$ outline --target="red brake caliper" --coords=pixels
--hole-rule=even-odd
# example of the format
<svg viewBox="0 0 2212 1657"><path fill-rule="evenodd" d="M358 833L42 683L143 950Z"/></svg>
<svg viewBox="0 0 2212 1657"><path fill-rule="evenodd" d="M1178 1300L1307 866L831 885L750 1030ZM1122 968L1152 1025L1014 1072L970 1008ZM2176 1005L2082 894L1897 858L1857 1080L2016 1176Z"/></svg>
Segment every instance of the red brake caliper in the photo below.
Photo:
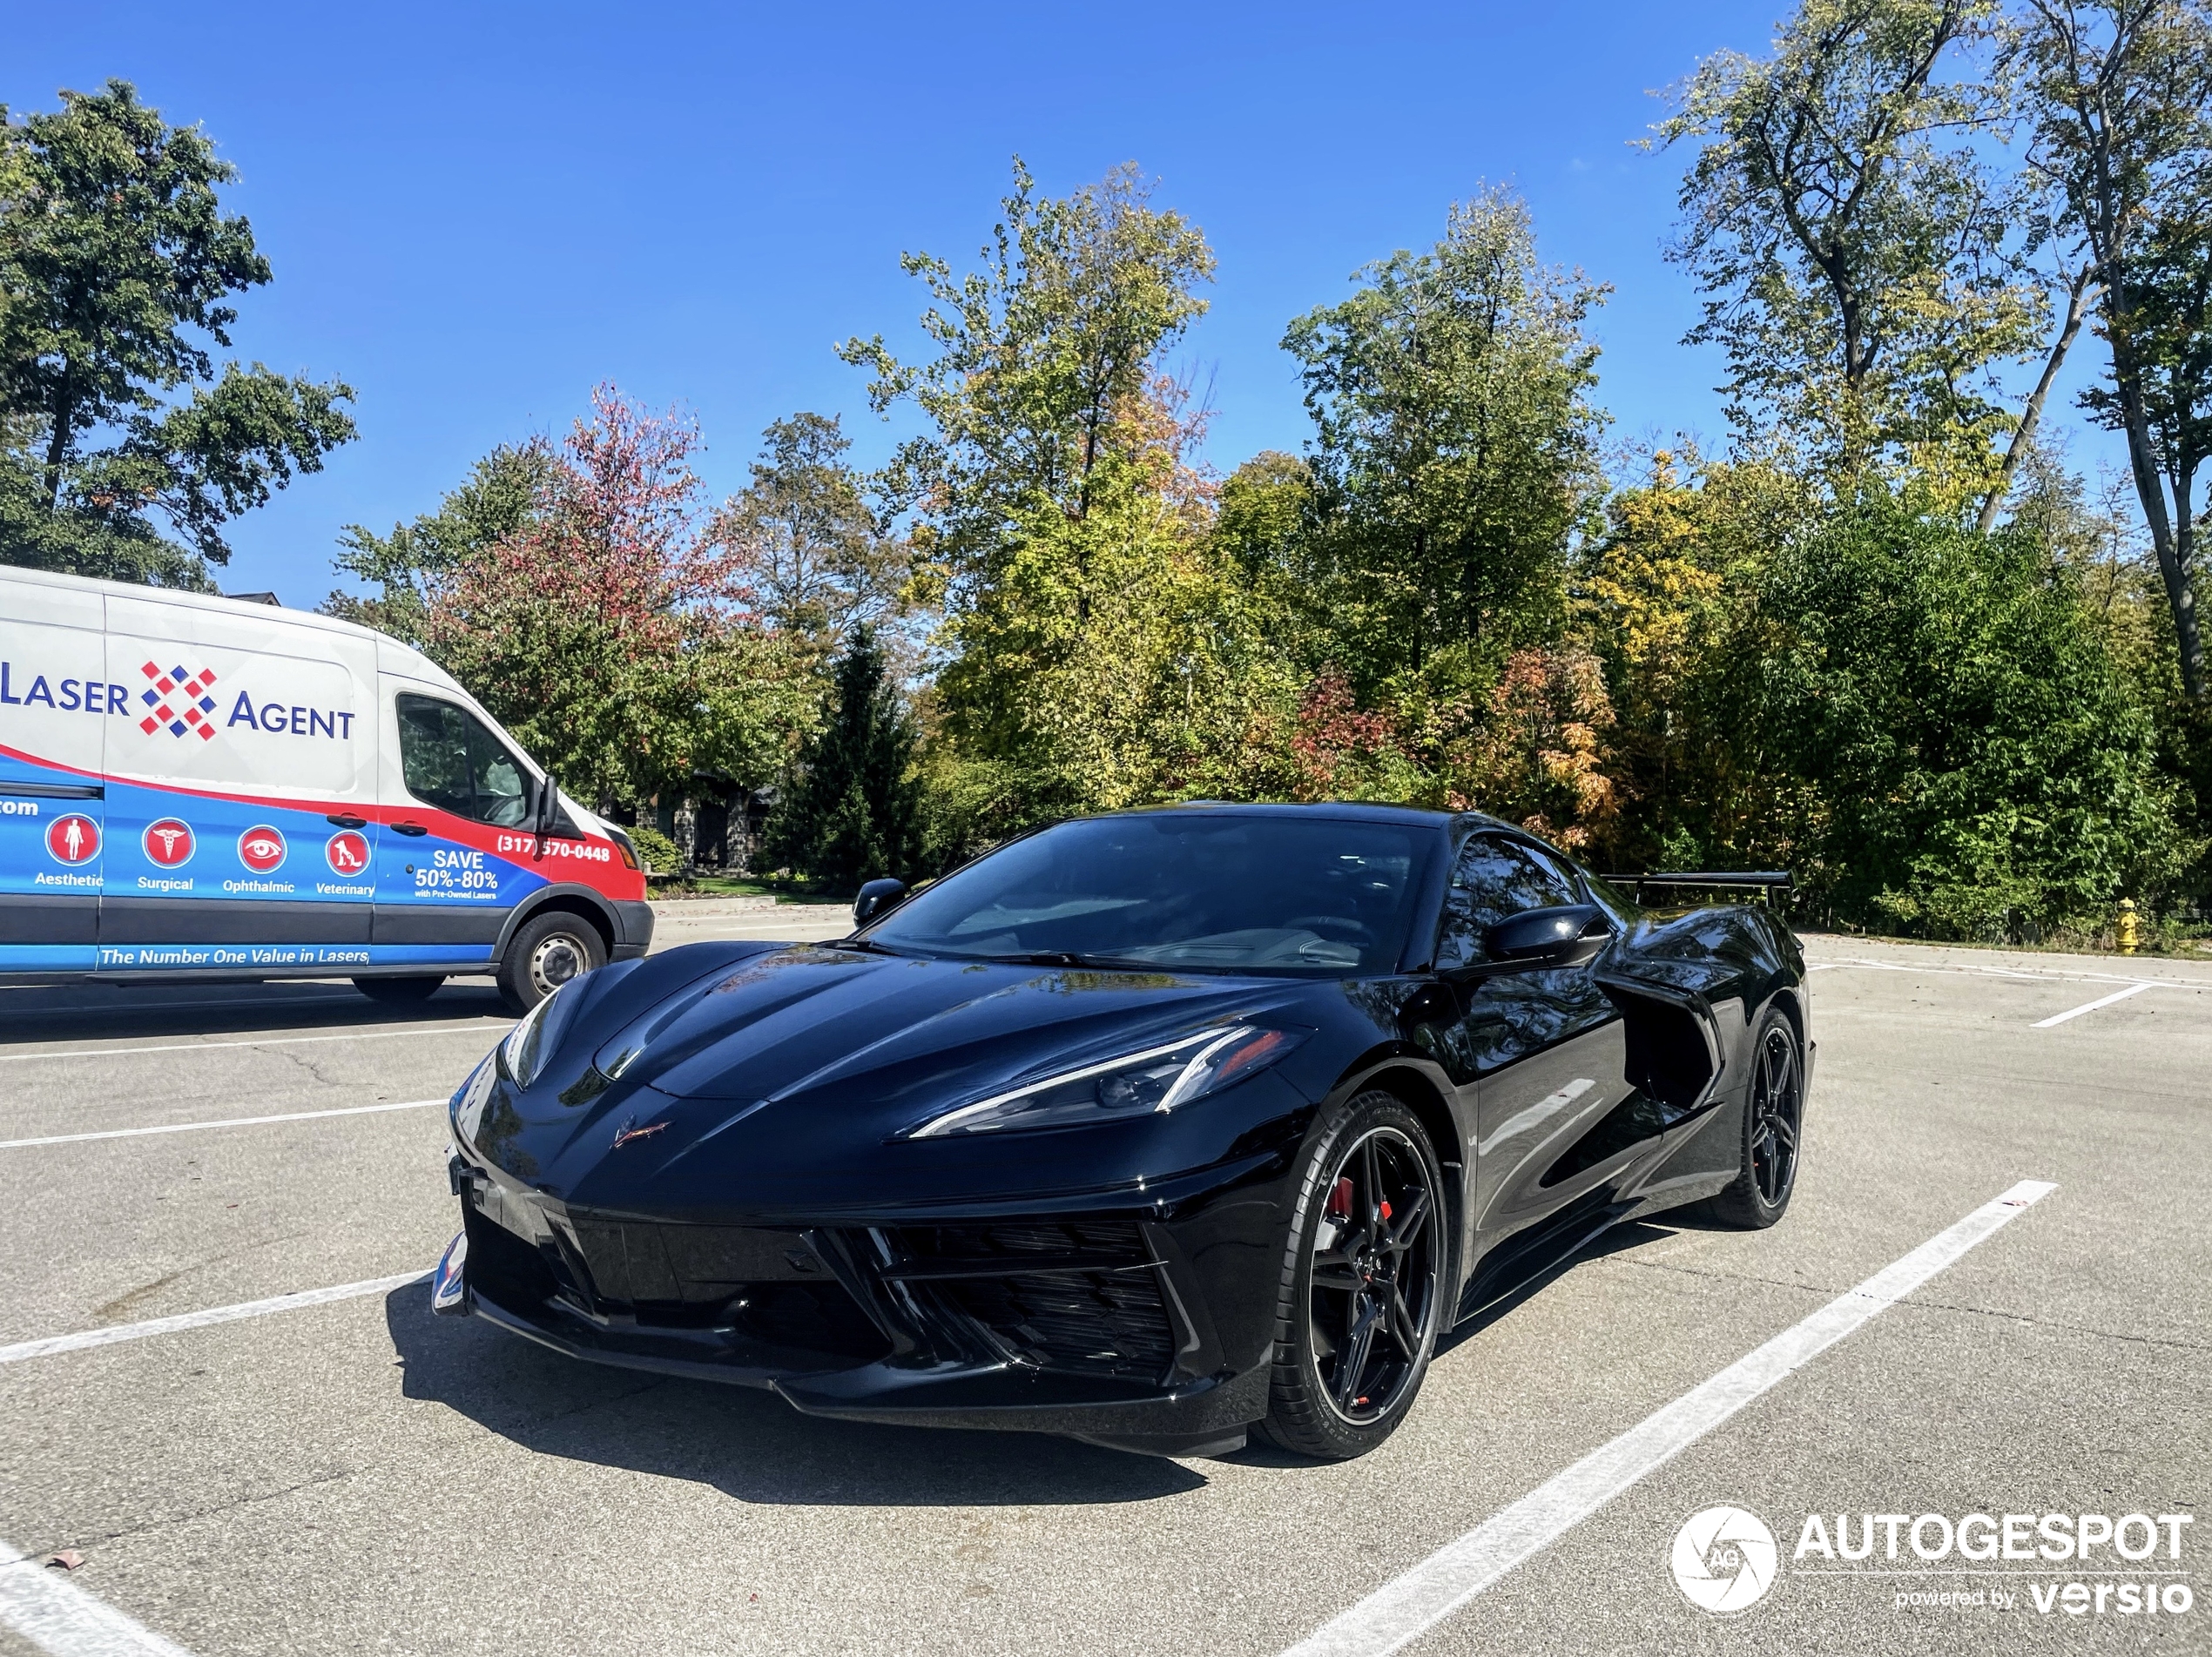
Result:
<svg viewBox="0 0 2212 1657"><path fill-rule="evenodd" d="M1345 1220L1350 1217L1353 1192L1353 1183L1350 1176L1342 1176L1335 1182L1325 1206L1325 1216L1332 1220Z"/></svg>

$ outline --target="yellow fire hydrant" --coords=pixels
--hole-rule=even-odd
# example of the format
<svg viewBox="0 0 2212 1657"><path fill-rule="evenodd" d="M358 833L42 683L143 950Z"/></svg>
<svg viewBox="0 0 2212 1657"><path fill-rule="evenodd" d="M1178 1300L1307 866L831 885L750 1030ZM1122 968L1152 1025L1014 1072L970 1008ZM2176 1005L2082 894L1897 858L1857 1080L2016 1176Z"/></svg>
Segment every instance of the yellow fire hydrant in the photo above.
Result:
<svg viewBox="0 0 2212 1657"><path fill-rule="evenodd" d="M2128 954L2135 953L2140 941L2136 906L2132 899L2124 899L2120 902L2115 939L2121 953Z"/></svg>

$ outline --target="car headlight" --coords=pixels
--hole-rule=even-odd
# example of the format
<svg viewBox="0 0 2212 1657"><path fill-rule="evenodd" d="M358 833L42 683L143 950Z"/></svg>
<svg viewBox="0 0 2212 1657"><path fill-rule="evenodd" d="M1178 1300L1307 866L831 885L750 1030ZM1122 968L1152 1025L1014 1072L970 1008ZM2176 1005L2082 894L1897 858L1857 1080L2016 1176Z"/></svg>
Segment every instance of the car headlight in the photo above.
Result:
<svg viewBox="0 0 2212 1657"><path fill-rule="evenodd" d="M572 980L556 989L525 1014L496 1048L501 1063L508 1076L518 1088L528 1088L556 1045L556 1031L549 1027L549 1020L555 1025L566 1020L554 1020L553 1010L576 980Z"/></svg>
<svg viewBox="0 0 2212 1657"><path fill-rule="evenodd" d="M1080 1125L1168 1112L1251 1074L1281 1058L1304 1039L1305 1032L1241 1024L1213 1027L1176 1041L1048 1077L948 1111L908 1132L908 1138Z"/></svg>

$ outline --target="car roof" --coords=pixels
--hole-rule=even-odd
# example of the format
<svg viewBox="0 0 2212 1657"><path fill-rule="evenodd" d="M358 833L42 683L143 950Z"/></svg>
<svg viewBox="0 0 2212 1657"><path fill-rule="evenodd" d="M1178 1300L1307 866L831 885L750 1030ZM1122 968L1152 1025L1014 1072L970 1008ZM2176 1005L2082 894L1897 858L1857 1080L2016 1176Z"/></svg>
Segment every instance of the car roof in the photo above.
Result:
<svg viewBox="0 0 2212 1657"><path fill-rule="evenodd" d="M1383 823L1440 829L1480 826L1518 831L1509 823L1478 812L1446 811L1390 804L1349 801L1301 803L1253 803L1213 800L1195 800L1142 807L1103 815L1242 814Z"/></svg>

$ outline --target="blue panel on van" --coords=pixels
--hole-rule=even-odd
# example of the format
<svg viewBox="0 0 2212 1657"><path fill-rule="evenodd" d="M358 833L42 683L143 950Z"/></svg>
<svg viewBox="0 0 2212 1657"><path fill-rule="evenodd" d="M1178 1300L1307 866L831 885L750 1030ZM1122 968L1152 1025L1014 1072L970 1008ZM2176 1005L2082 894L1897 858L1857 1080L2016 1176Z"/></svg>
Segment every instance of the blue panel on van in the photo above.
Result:
<svg viewBox="0 0 2212 1657"><path fill-rule="evenodd" d="M86 973L95 969L95 945L0 944L0 973Z"/></svg>

